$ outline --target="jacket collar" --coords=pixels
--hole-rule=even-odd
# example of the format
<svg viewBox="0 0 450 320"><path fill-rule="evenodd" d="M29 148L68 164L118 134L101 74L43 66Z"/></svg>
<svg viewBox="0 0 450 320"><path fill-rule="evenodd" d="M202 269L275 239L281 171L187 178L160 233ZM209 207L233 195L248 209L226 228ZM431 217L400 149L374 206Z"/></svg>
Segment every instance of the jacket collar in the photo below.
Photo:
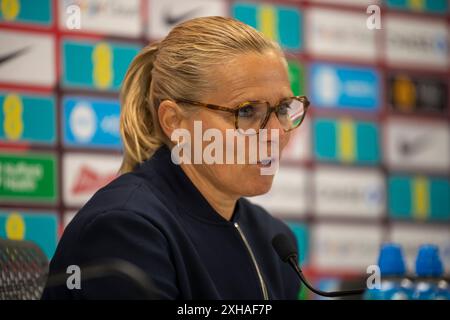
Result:
<svg viewBox="0 0 450 320"><path fill-rule="evenodd" d="M149 182L155 184L166 197L174 200L179 208L188 214L203 221L218 224L229 225L238 220L242 210L242 197L237 201L232 218L229 222L221 216L208 202L205 198L192 182L179 165L172 162L170 149L164 145L155 151L152 157L142 163L136 170L142 172L146 176L158 176L157 180L153 179Z"/></svg>

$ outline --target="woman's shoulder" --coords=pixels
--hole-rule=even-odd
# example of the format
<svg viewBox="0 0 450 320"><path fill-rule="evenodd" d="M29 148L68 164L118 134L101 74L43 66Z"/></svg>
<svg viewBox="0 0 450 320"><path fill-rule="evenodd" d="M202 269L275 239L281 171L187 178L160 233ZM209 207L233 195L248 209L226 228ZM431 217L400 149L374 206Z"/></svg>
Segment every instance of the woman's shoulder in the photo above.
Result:
<svg viewBox="0 0 450 320"><path fill-rule="evenodd" d="M107 185L97 191L93 196L85 205L89 207L100 207L105 210L118 208L134 210L138 212L151 206L159 204L159 196L155 191L151 183L148 183L148 179L133 173L127 173L118 177Z"/></svg>
<svg viewBox="0 0 450 320"><path fill-rule="evenodd" d="M119 216L123 219L134 219L145 220L150 223L156 225L164 223L164 219L169 218L171 210L163 200L150 184L146 183L146 179L134 174L124 174L97 191L83 207L77 213L68 227L68 229L75 229L81 233L87 226L92 224L96 221L103 220L109 217L115 217Z"/></svg>

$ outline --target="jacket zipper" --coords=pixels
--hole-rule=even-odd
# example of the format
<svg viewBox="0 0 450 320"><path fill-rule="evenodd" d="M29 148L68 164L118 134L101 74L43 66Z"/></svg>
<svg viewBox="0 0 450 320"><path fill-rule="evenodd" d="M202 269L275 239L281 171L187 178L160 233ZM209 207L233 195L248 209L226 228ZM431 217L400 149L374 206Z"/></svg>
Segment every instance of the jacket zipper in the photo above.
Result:
<svg viewBox="0 0 450 320"><path fill-rule="evenodd" d="M243 241L248 251L253 263L257 273L259 279L260 285L262 292L264 301L265 300L269 300L267 289L258 264L255 257L253 252L247 240L238 223L236 222L235 221L234 225Z"/></svg>

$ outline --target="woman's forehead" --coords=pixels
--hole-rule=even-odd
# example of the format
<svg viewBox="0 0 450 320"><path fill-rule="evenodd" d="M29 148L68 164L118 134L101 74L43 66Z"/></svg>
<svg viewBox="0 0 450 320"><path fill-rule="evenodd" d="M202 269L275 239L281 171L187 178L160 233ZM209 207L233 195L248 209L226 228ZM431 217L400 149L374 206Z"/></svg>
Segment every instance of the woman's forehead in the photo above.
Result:
<svg viewBox="0 0 450 320"><path fill-rule="evenodd" d="M237 103L248 100L266 100L274 104L284 97L292 95L286 66L281 56L274 54L259 54L251 53L238 56L229 62L218 67L214 76L216 85L217 93L216 98L221 98L224 104L225 101L230 104Z"/></svg>

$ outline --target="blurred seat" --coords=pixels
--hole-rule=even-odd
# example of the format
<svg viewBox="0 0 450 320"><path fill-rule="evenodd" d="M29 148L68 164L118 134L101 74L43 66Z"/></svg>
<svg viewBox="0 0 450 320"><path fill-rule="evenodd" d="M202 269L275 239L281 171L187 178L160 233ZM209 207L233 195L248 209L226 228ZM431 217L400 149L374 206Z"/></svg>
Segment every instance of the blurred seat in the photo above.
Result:
<svg viewBox="0 0 450 320"><path fill-rule="evenodd" d="M44 288L48 272L48 260L45 254L37 245L32 242L28 241L9 240L0 238L0 300L35 300L40 299Z"/></svg>

